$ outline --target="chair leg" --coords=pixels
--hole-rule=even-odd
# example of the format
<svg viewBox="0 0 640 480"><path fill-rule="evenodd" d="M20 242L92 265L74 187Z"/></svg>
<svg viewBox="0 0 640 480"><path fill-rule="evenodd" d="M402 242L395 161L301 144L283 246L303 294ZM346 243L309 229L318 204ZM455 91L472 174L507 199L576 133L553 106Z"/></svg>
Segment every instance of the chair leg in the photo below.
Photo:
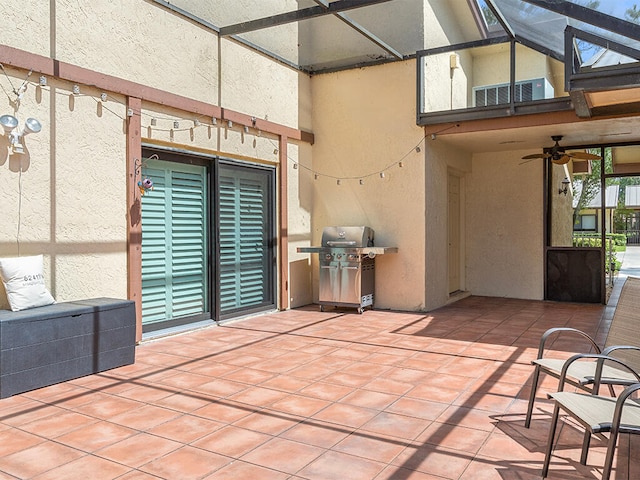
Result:
<svg viewBox="0 0 640 480"><path fill-rule="evenodd" d="M539 380L540 372L540 366L536 365L534 372L533 382L532 384L530 396L528 404L526 416L525 421L525 425L524 423L525 428L529 428L530 426L533 409L535 400L535 396Z"/></svg>
<svg viewBox="0 0 640 480"><path fill-rule="evenodd" d="M558 403L556 402L552 416L549 435L546 449L545 454L545 458L542 471L542 478L546 478L548 473L551 458L551 454L553 449L553 444L558 421L560 408Z"/></svg>
<svg viewBox="0 0 640 480"><path fill-rule="evenodd" d="M618 428L613 428L610 433L610 434L607 446L607 450L603 469L602 480L609 480L611 472L618 434Z"/></svg>
<svg viewBox="0 0 640 480"><path fill-rule="evenodd" d="M582 465L586 465L587 461L588 452L590 444L591 436L591 432L587 429L585 429L585 430L581 455L580 462Z"/></svg>

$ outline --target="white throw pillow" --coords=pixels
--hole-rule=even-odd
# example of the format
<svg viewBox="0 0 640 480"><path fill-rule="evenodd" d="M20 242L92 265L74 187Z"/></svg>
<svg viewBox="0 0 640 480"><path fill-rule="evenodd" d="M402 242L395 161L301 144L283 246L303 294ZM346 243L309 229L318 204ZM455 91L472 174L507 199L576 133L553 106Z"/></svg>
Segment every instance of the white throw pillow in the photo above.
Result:
<svg viewBox="0 0 640 480"><path fill-rule="evenodd" d="M46 288L43 271L43 255L9 258L0 258L0 272L8 300L12 311L18 311L30 308L47 305L55 303L55 300Z"/></svg>

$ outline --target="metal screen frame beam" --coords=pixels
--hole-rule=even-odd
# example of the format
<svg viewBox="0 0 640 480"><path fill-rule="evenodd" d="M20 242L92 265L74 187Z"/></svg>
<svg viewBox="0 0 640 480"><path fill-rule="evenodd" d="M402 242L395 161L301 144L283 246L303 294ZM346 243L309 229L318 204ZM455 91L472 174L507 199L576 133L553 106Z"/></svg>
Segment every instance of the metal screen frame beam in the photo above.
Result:
<svg viewBox="0 0 640 480"><path fill-rule="evenodd" d="M339 1L330 3L325 8L324 4L281 14L271 16L227 26L220 28L220 36L226 36L235 35L295 22L349 10L388 2L392 0L341 0Z"/></svg>

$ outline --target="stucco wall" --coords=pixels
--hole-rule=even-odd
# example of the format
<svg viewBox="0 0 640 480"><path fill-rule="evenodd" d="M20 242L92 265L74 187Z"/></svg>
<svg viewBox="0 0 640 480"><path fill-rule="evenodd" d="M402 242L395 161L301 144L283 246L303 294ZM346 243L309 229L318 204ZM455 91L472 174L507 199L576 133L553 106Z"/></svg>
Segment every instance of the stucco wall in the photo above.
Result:
<svg viewBox="0 0 640 480"><path fill-rule="evenodd" d="M527 152L514 151L474 154L473 159L473 169L466 179L466 242L467 288L472 294L516 298L543 299L543 225L542 162L521 163L519 159Z"/></svg>
<svg viewBox="0 0 640 480"><path fill-rule="evenodd" d="M127 297L127 206L126 97L79 83L80 94L74 95L72 83L49 76L45 86L38 87L39 72L34 72L27 82L27 90L16 112L6 95L0 101L0 114L12 113L22 122L27 117L36 117L43 125L42 132L26 138L29 154L24 157L21 176L17 157L0 154L0 191L7 192L0 207L0 257L45 253L46 283L58 301L95 296ZM0 4L0 15L10 28L0 29L0 43L94 71L294 128L311 129L310 81L308 77L218 36L212 31L151 2L119 0L108 2L58 0L51 2L9 0ZM252 128L248 133L238 124L231 127L219 121L214 127L210 118L188 111L143 101L141 116L143 142L276 165L279 160L278 137ZM293 177L289 184L289 222L294 228L296 241L309 244L310 203L308 197L300 195L294 162L310 163L311 147L303 142L289 141L287 166ZM13 85L20 86L29 71L5 67ZM301 303L310 299L309 281L305 291L295 294ZM0 135L0 152L6 152L7 138ZM7 79L3 76L0 82L11 93ZM288 250L295 263L294 243ZM20 250L15 238L19 226ZM107 101L100 101L101 93L107 93ZM219 8L235 8L225 2Z"/></svg>
<svg viewBox="0 0 640 480"><path fill-rule="evenodd" d="M424 149L417 153L413 148L422 142L423 130L415 126L415 61L408 61L317 76L312 78L313 101L313 120L315 140L312 171L300 171L301 187L313 190L312 230L314 243L319 245L322 228L328 225L367 225L374 228L376 245L399 247L399 253L376 257L376 307L409 310L424 309L424 280L425 246L422 230L425 221L424 176ZM317 297L317 258L313 258L314 293ZM403 166L397 164L402 158Z"/></svg>
<svg viewBox="0 0 640 480"><path fill-rule="evenodd" d="M448 231L449 220L448 209L448 176L450 171L460 177L462 188L467 182L467 174L472 170L471 154L455 148L436 136L434 140L429 137L426 142L425 165L427 172L425 176L425 187L426 219L424 227L424 233L426 241L426 249L425 282L426 286L425 299L425 309L430 310L444 305L449 299ZM461 263L464 269L465 222L464 213L466 207L464 201L466 196L463 190L461 199L460 220L461 239L460 237ZM462 290L467 290L465 278L463 274L460 286Z"/></svg>

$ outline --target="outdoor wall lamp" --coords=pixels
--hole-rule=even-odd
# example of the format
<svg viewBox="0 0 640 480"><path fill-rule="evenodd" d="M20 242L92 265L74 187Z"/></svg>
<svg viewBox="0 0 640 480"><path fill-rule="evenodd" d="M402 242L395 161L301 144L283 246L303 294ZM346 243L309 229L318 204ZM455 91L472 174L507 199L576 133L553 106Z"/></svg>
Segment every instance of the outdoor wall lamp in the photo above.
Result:
<svg viewBox="0 0 640 480"><path fill-rule="evenodd" d="M22 142L23 137L31 133L36 133L40 132L42 127L39 121L33 118L29 118L25 121L25 125L21 131L17 131L16 128L18 125L18 119L11 115L2 115L0 118L0 126L2 126L5 135L8 136L11 148L11 152L17 154L24 154L24 146Z"/></svg>
<svg viewBox="0 0 640 480"><path fill-rule="evenodd" d="M568 190L568 189L570 182L569 178L565 177L562 181L561 184L561 188L559 188L558 193L559 194L564 194L566 197Z"/></svg>

